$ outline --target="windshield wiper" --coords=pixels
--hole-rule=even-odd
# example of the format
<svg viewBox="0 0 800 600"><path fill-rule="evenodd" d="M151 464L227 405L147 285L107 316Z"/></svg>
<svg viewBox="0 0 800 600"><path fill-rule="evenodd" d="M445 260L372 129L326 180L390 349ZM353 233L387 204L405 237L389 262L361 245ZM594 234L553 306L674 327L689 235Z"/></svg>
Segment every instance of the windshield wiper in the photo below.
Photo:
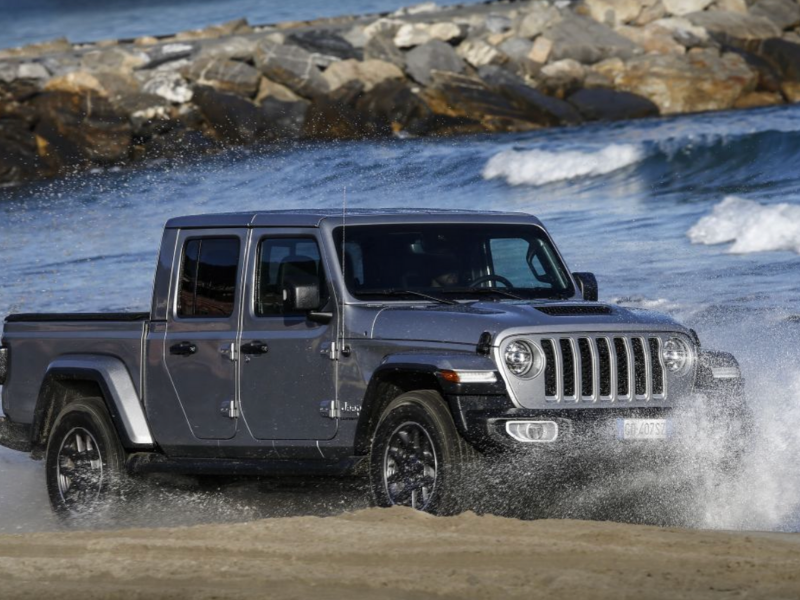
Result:
<svg viewBox="0 0 800 600"><path fill-rule="evenodd" d="M441 292L449 293L472 294L481 294L485 295L490 294L497 294L509 298L519 300L524 300L526 299L503 288L479 287L473 288L443 288Z"/></svg>
<svg viewBox="0 0 800 600"><path fill-rule="evenodd" d="M451 305L459 304L456 301L427 294L420 291L390 288L392 289L364 290L359 290L359 295L372 295L395 296L405 296L409 295L418 297L444 304Z"/></svg>

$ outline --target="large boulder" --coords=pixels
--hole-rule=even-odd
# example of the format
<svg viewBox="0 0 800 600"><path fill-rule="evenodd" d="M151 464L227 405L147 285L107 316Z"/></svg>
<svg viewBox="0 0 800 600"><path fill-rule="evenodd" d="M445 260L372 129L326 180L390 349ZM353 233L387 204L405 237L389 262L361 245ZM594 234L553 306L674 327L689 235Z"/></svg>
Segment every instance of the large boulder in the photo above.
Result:
<svg viewBox="0 0 800 600"><path fill-rule="evenodd" d="M742 57L733 53L727 53L720 56L711 51L690 53L686 55L649 55L633 59L627 63L626 70L615 78L616 87L623 91L628 91L647 98L657 105L662 114L669 114L730 109L741 95L753 90L757 81L757 74L749 68Z"/></svg>
<svg viewBox="0 0 800 600"><path fill-rule="evenodd" d="M390 36L382 34L376 34L368 40L364 48L364 56L365 60L379 60L393 64L401 69L405 69L405 57L403 53L394 43Z"/></svg>
<svg viewBox="0 0 800 600"><path fill-rule="evenodd" d="M292 45L282 45L270 40L262 40L256 48L254 56L256 67L268 78L284 85L301 96L311 98L323 95L329 91L329 85L318 68L311 54L298 46Z"/></svg>
<svg viewBox="0 0 800 600"><path fill-rule="evenodd" d="M193 96L193 92L189 83L183 76L176 72L172 71L141 71L136 73L136 77L142 84L142 92L155 95L160 96L172 103L181 104L191 101Z"/></svg>
<svg viewBox="0 0 800 600"><path fill-rule="evenodd" d="M200 44L195 52L196 59L217 59L228 60L251 61L253 57L257 43L256 39L240 36L233 36L205 42Z"/></svg>
<svg viewBox="0 0 800 600"><path fill-rule="evenodd" d="M180 65L196 52L197 45L193 42L169 42L153 46L146 49L147 62L139 67L133 67L144 69L169 68L176 64Z"/></svg>
<svg viewBox="0 0 800 600"><path fill-rule="evenodd" d="M640 0L585 0L586 5L592 18L599 22L613 27L632 22L639 17L643 9L645 3Z"/></svg>
<svg viewBox="0 0 800 600"><path fill-rule="evenodd" d="M776 25L780 29L785 30L800 25L800 4L794 0L759 0L750 10L752 15L758 16L766 18Z"/></svg>
<svg viewBox="0 0 800 600"><path fill-rule="evenodd" d="M785 80L793 82L800 82L800 45L792 43L782 39L775 38L763 41L759 47L759 55L765 59L777 69Z"/></svg>
<svg viewBox="0 0 800 600"><path fill-rule="evenodd" d="M363 58L363 53L358 50L342 36L332 31L326 30L311 30L294 33L287 36L286 42L300 47L309 52L332 58L336 60L359 59Z"/></svg>
<svg viewBox="0 0 800 600"><path fill-rule="evenodd" d="M462 38L463 34L461 29L457 24L446 22L429 24L425 23L406 23L400 27L394 37L394 43L399 48L409 48L421 45L433 40L440 40L446 42L453 42Z"/></svg>
<svg viewBox="0 0 800 600"><path fill-rule="evenodd" d="M410 85L407 81L393 79L382 82L369 91L360 96L356 102L356 109L360 117L366 132L372 136L387 136L403 133L414 135L422 135L428 133L434 125L434 115L426 103L416 94L412 90Z"/></svg>
<svg viewBox="0 0 800 600"><path fill-rule="evenodd" d="M40 154L45 162L55 170L87 162L100 163L114 163L126 159L130 151L132 131L127 118L115 109L109 101L101 96L91 93L81 94L57 91L43 93L32 99L31 103L39 118L34 131L40 140L39 145Z"/></svg>
<svg viewBox="0 0 800 600"><path fill-rule="evenodd" d="M688 14L686 18L693 24L703 28L720 41L733 44L739 44L781 36L781 30L768 19L764 17L729 11L708 11Z"/></svg>
<svg viewBox="0 0 800 600"><path fill-rule="evenodd" d="M228 143L249 143L258 139L262 133L263 127L262 113L254 103L237 95L221 92L209 86L197 86L194 93L193 102L200 110L216 136L220 141Z"/></svg>
<svg viewBox="0 0 800 600"><path fill-rule="evenodd" d="M432 80L431 72L435 70L446 72L460 73L464 72L466 65L451 46L439 40L433 40L411 50L406 56L406 68L409 75L418 82L427 86Z"/></svg>
<svg viewBox="0 0 800 600"><path fill-rule="evenodd" d="M537 3L531 6L530 12L523 13L517 18L515 29L517 36L522 38L533 39L562 19L561 13L554 7L544 3Z"/></svg>
<svg viewBox="0 0 800 600"><path fill-rule="evenodd" d="M714 0L662 0L666 11L670 14L678 16L683 16L692 13L705 10Z"/></svg>
<svg viewBox="0 0 800 600"><path fill-rule="evenodd" d="M35 177L42 171L43 166L38 155L36 138L24 121L13 119L6 119L0 118L0 183L18 183Z"/></svg>
<svg viewBox="0 0 800 600"><path fill-rule="evenodd" d="M659 109L654 103L647 99L632 93L599 88L597 89L582 89L568 97L567 101L574 106L585 119L589 121L599 120L604 121L614 121L659 116Z"/></svg>
<svg viewBox="0 0 800 600"><path fill-rule="evenodd" d="M310 103L306 100L300 99L293 101L285 101L278 99L274 96L270 96L263 99L260 106L262 120L261 125L264 136L271 139L282 140L295 139L301 136Z"/></svg>
<svg viewBox="0 0 800 600"><path fill-rule="evenodd" d="M303 129L303 136L314 139L333 140L364 138L368 134L355 106L358 100L363 94L363 83L352 81L327 94L316 97L309 107L306 116Z"/></svg>
<svg viewBox="0 0 800 600"><path fill-rule="evenodd" d="M253 99L258 89L262 74L258 70L246 63L234 60L209 58L196 60L183 70L183 74L190 80L202 85L208 85L222 91Z"/></svg>
<svg viewBox="0 0 800 600"><path fill-rule="evenodd" d="M151 138L155 135L162 134L176 127L176 122L173 118L172 106L165 98L151 94L135 93L119 97L114 103L115 108L121 113L127 117L131 124L134 138L141 139Z"/></svg>
<svg viewBox="0 0 800 600"><path fill-rule="evenodd" d="M301 97L296 94L286 87L270 80L265 77L262 77L259 84L259 88L255 100L257 104L267 98L273 98L279 101L286 102L295 102L301 100Z"/></svg>
<svg viewBox="0 0 800 600"><path fill-rule="evenodd" d="M338 62L331 65L323 74L329 85L330 90L334 90L352 81L358 81L362 83L365 91L369 91L376 85L388 79L404 79L404 73L396 66L390 63L378 60L357 61L352 59Z"/></svg>
<svg viewBox="0 0 800 600"><path fill-rule="evenodd" d="M589 18L578 15L570 15L545 31L543 35L553 42L551 58L555 60L572 59L585 64L592 64L610 57L630 58L641 53L642 49L630 40L618 34L612 29Z"/></svg>

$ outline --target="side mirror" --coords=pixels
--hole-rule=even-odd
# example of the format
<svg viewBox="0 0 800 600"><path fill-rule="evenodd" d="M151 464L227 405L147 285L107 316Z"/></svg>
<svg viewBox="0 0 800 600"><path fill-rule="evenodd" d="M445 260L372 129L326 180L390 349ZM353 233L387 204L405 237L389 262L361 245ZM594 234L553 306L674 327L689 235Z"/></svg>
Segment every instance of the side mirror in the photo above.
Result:
<svg viewBox="0 0 800 600"><path fill-rule="evenodd" d="M318 283L309 281L301 283L288 282L289 284L283 291L283 297L286 308L291 311L306 312L317 310L320 305L320 289Z"/></svg>
<svg viewBox="0 0 800 600"><path fill-rule="evenodd" d="M584 300L591 301L598 301L598 285L596 277L593 273L585 272L577 272L572 274L576 280Z"/></svg>

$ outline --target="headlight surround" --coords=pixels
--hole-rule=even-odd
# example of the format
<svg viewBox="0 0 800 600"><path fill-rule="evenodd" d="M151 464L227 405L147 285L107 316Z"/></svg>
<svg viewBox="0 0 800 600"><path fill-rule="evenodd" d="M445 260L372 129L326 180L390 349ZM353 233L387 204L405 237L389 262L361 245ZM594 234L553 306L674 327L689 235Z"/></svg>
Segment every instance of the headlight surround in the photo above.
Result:
<svg viewBox="0 0 800 600"><path fill-rule="evenodd" d="M672 373L680 373L685 372L687 368L691 363L692 355L692 351L688 343L681 339L676 337L672 337L665 342L662 349L662 356L666 369Z"/></svg>
<svg viewBox="0 0 800 600"><path fill-rule="evenodd" d="M539 375L542 371L544 367L544 354L537 346L526 340L514 340L505 347L504 358L507 367L512 374L518 377L533 378Z"/></svg>

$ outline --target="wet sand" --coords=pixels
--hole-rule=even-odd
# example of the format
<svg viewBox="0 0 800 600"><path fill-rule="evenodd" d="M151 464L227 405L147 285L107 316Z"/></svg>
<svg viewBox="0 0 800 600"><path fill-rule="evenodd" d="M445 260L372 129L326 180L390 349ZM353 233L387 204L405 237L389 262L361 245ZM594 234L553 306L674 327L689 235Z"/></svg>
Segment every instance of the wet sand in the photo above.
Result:
<svg viewBox="0 0 800 600"><path fill-rule="evenodd" d="M699 531L611 523L567 520L523 521L469 513L443 519L399 508L372 509L331 517L296 517L267 519L246 523L170 528L63 532L0 536L0 597L7 599L52 597L89 599L94 598L406 598L435 596L449 598L747 598L800 598L800 534Z"/></svg>

